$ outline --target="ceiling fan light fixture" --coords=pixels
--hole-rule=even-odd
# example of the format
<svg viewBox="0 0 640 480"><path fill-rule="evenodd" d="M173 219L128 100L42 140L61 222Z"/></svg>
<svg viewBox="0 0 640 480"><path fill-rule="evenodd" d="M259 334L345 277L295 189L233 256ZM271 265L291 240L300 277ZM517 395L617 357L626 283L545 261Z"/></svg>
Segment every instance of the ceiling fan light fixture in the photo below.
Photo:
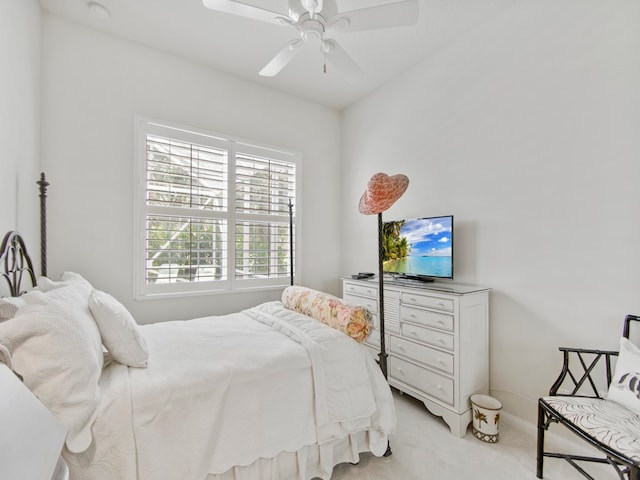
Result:
<svg viewBox="0 0 640 480"><path fill-rule="evenodd" d="M302 45L303 41L301 40L294 40L288 44L288 48L291 50L294 50L298 48Z"/></svg>
<svg viewBox="0 0 640 480"><path fill-rule="evenodd" d="M300 32L301 38L305 41L318 41L322 39L324 35L324 25L320 21L309 19L301 23L300 28Z"/></svg>
<svg viewBox="0 0 640 480"><path fill-rule="evenodd" d="M321 45L323 53L328 54L335 49L335 43L332 39L329 39L322 41Z"/></svg>

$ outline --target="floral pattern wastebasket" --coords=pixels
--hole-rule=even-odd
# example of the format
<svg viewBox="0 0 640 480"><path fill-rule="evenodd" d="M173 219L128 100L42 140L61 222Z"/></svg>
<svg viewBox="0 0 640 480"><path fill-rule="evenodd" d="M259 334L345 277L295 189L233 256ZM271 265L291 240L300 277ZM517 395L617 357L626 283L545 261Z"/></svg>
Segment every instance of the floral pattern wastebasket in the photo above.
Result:
<svg viewBox="0 0 640 480"><path fill-rule="evenodd" d="M487 443L494 443L498 442L499 436L499 422L502 405L500 401L490 396L481 394L473 394L470 398L472 409L472 430L475 437Z"/></svg>

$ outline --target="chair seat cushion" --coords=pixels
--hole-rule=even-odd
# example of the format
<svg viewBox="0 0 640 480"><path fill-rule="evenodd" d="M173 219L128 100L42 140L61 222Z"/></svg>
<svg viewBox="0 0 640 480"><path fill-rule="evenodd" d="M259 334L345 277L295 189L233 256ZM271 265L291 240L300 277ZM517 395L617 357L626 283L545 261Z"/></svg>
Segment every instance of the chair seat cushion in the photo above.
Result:
<svg viewBox="0 0 640 480"><path fill-rule="evenodd" d="M541 397L541 401L589 436L636 463L640 463L640 415L629 409L615 402L597 398L570 397L558 396Z"/></svg>

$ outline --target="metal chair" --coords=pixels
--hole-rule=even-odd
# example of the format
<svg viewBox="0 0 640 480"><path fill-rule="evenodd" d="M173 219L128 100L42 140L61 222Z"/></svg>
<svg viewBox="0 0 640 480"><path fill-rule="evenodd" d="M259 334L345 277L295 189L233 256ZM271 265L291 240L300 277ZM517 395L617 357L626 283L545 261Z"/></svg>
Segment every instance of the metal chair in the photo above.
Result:
<svg viewBox="0 0 640 480"><path fill-rule="evenodd" d="M537 447L537 458L536 473L538 478L543 478L543 463L545 457L565 459L587 479L595 480L578 462L591 462L608 464L612 466L621 480L640 480L640 415L612 401L607 400L598 388L604 377L607 389L612 379L612 361L619 353L615 351L561 347L559 351L563 352L563 366L559 376L552 386L548 396L540 398L538 402ZM562 425L601 452L602 456L596 457L545 451L545 433L553 423ZM623 336L629 338L630 322L640 320L640 316L626 315L624 323Z"/></svg>

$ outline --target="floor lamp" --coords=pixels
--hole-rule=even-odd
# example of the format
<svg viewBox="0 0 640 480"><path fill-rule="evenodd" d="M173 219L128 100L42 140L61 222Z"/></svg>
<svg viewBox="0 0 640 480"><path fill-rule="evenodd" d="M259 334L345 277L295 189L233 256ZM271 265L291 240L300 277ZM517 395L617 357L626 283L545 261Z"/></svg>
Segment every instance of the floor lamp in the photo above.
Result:
<svg viewBox="0 0 640 480"><path fill-rule="evenodd" d="M384 300L383 265L382 220L382 212L389 208L403 195L407 188L410 180L405 175L399 174L391 176L381 173L377 173L372 176L367 185L367 189L360 199L359 206L359 212L366 215L372 215L377 214L378 218L378 272L379 288L378 297L380 332L380 340L381 346L379 356L379 360L380 366L385 378L388 378L387 363L387 357L385 339Z"/></svg>

